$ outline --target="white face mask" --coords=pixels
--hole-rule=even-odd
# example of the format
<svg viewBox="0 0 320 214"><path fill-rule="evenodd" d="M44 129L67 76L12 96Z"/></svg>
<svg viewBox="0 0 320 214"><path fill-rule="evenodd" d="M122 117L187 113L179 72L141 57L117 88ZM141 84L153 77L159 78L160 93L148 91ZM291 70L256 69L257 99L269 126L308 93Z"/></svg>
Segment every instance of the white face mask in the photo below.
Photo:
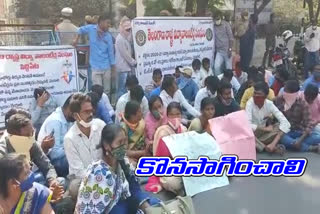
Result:
<svg viewBox="0 0 320 214"><path fill-rule="evenodd" d="M216 20L215 23L217 25L221 25L222 20L220 19L218 20Z"/></svg>
<svg viewBox="0 0 320 214"><path fill-rule="evenodd" d="M315 30L317 29L317 26L312 26L312 29Z"/></svg>
<svg viewBox="0 0 320 214"><path fill-rule="evenodd" d="M79 114L78 113L78 117L80 118L79 124L85 128L90 128L92 125L92 120L89 122L87 122L83 121Z"/></svg>

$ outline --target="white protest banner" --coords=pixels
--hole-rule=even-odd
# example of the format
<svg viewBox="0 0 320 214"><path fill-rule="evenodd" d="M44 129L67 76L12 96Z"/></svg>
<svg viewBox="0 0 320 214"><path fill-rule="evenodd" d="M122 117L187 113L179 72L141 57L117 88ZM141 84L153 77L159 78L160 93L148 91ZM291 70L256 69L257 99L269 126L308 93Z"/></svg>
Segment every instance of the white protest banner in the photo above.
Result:
<svg viewBox="0 0 320 214"><path fill-rule="evenodd" d="M45 87L51 95L55 96L61 105L62 105L68 96L73 93L78 91L78 77L76 52L74 48L70 46L44 46L40 47L1 47L0 50L0 127L4 127L4 114L13 107L19 107L28 109L31 100L35 99L33 94L36 87Z"/></svg>
<svg viewBox="0 0 320 214"><path fill-rule="evenodd" d="M209 58L212 62L214 51L214 39L213 22L212 18L178 17L141 17L133 19L133 32L135 53L135 57L137 61L137 76L141 85L144 87L152 81L152 73L154 69L159 68L162 70L163 74L173 74L176 66L191 66L193 60L198 59Z"/></svg>
<svg viewBox="0 0 320 214"><path fill-rule="evenodd" d="M219 160L221 155L221 151L217 143L212 136L206 133L202 134L199 134L193 131L184 133L172 135L162 138L171 153L172 157L183 156L181 157L186 157L190 160L195 160L202 156L207 157L212 160ZM229 185L229 180L225 174L222 176L217 177L213 176L186 176L182 177L187 196L193 196L199 193L213 189ZM199 162L198 166L202 165Z"/></svg>

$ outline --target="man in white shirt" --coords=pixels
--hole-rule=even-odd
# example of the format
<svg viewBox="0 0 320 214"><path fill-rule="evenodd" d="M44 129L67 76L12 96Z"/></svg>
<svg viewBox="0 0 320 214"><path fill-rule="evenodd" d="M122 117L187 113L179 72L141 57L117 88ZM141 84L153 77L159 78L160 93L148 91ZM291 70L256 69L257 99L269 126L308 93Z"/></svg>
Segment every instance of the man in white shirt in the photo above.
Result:
<svg viewBox="0 0 320 214"><path fill-rule="evenodd" d="M201 61L198 59L194 59L192 63L192 67L193 71L192 75L192 79L195 81L199 88L200 89L202 88L201 75L200 71L201 69Z"/></svg>
<svg viewBox="0 0 320 214"><path fill-rule="evenodd" d="M313 66L319 64L319 58L320 38L320 29L317 25L317 23L314 19L312 22L312 26L308 27L306 31L304 36L305 48L307 49L304 64L304 68L305 78L307 79L309 75L309 72Z"/></svg>
<svg viewBox="0 0 320 214"><path fill-rule="evenodd" d="M207 97L214 98L217 96L217 92L219 84L219 79L215 76L210 76L206 78L205 83L205 88L200 89L196 96L194 106L196 110L200 112L201 102L203 99Z"/></svg>
<svg viewBox="0 0 320 214"><path fill-rule="evenodd" d="M229 69L225 69L227 70L224 70L223 74L221 74L217 77L221 80L224 79L229 82L231 83L233 91L232 89L232 96L234 99L234 94L238 94L237 93L239 90L241 86L236 77L234 77L233 71Z"/></svg>
<svg viewBox="0 0 320 214"><path fill-rule="evenodd" d="M162 84L162 90L160 94L160 96L162 100L165 107L165 108L172 102L177 102L181 104L186 110L188 113L194 117L197 117L201 115L199 111L198 111L192 106L191 106L185 98L180 90L178 90L178 87L174 77L170 75L166 75L168 76L165 76L163 81Z"/></svg>
<svg viewBox="0 0 320 214"><path fill-rule="evenodd" d="M257 82L254 87L254 96L247 103L246 108L246 112L248 116L249 121L255 134L256 140L256 148L259 152L266 151L272 153L276 152L281 154L285 151L285 147L279 144L278 144L283 135L290 131L291 126L286 118L278 108L274 105L272 101L267 100L267 96L269 92L269 87L267 83L263 82ZM276 118L280 124L270 125L268 121L272 116Z"/></svg>
<svg viewBox="0 0 320 214"><path fill-rule="evenodd" d="M138 102L139 104L140 102L142 113L143 113L143 117L145 117L149 110L147 98L144 96L144 92L143 88L139 85L136 86L130 89L130 91L120 97L117 103L116 108L116 117L115 121L116 123L120 123L121 119L121 114L124 113L125 107L128 102L133 100Z"/></svg>
<svg viewBox="0 0 320 214"><path fill-rule="evenodd" d="M213 76L214 74L212 68L211 69L210 59L206 58L205 57L202 61L202 66L200 71L200 75L201 79L200 78L201 83L201 87L199 88L204 87L204 83L205 79L209 76Z"/></svg>
<svg viewBox="0 0 320 214"><path fill-rule="evenodd" d="M90 97L80 93L76 93L78 94L74 94L70 102L70 109L76 122L70 129L67 133L64 139L64 146L66 155L69 165L69 175L76 179L80 179L84 177L88 166L92 163L102 158L102 150L97 148L101 139L101 133L106 123L98 119L93 119L93 109Z"/></svg>

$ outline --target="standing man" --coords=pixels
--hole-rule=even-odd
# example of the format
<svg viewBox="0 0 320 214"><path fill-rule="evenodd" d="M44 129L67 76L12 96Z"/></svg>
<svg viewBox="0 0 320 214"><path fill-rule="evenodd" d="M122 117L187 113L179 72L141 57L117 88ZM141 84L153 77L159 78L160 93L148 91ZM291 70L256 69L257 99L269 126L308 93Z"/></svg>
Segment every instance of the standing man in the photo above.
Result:
<svg viewBox="0 0 320 214"><path fill-rule="evenodd" d="M266 40L266 50L264 55L263 60L262 66L265 67L267 58L268 58L268 67L272 67L271 61L272 63L272 57L276 44L276 30L277 32L276 26L274 22L274 16L273 12L270 16L270 20L269 23L265 26Z"/></svg>
<svg viewBox="0 0 320 214"><path fill-rule="evenodd" d="M82 27L78 30L78 34L73 44L75 46L76 46L81 35L88 35L89 39L90 51L90 64L92 71L92 78L93 84L97 84L103 86L107 94L110 95L111 89L111 73L114 77L115 73L115 61L113 41L111 33L108 31L110 23L110 19L107 15L103 15L99 17L97 25L87 25Z"/></svg>
<svg viewBox="0 0 320 214"><path fill-rule="evenodd" d="M309 76L309 72L312 67L318 64L319 64L319 57L320 37L320 29L317 25L317 22L314 20L312 20L312 26L311 26L306 30L304 38L306 51L305 54L304 65L304 69L305 78L306 80Z"/></svg>
<svg viewBox="0 0 320 214"><path fill-rule="evenodd" d="M258 21L258 17L256 15L252 14L250 16L249 23L248 27L245 33L241 38L240 36L240 62L241 68L244 72L248 72L251 61L253 56L253 52L255 40L256 32L256 25Z"/></svg>
<svg viewBox="0 0 320 214"><path fill-rule="evenodd" d="M235 23L235 35L234 35L236 40L235 41L235 48L236 54L239 54L240 52L240 39L246 32L248 28L249 21L248 20L249 16L247 11L243 11L241 14L240 20L238 17Z"/></svg>
<svg viewBox="0 0 320 214"><path fill-rule="evenodd" d="M58 34L60 40L60 44L63 45L71 45L73 41L73 39L77 33L78 29L71 21L70 19L72 15L73 11L72 8L66 7L68 8L63 8L61 12L62 18L63 19L61 23L56 26L56 30Z"/></svg>
<svg viewBox="0 0 320 214"><path fill-rule="evenodd" d="M216 75L220 75L222 73L221 68L222 64L225 63L226 69L232 69L232 51L233 41L234 39L231 27L229 23L223 20L220 14L217 14L215 18L215 48L216 52L215 65L215 73Z"/></svg>
<svg viewBox="0 0 320 214"><path fill-rule="evenodd" d="M133 54L132 46L131 44L132 40L131 31L131 22L129 18L125 17L123 17L120 23L119 29L120 33L118 35L116 39L115 47L116 51L116 67L118 74L118 92L117 97L119 98L120 97L127 92L125 85L128 73L132 72L135 65L136 65L136 61L132 58Z"/></svg>

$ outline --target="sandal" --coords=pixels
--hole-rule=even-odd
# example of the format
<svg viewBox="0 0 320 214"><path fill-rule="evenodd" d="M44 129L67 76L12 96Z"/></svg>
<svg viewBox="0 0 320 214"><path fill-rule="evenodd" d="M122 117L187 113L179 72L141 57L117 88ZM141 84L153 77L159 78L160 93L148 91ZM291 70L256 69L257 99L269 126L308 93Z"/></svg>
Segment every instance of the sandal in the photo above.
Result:
<svg viewBox="0 0 320 214"><path fill-rule="evenodd" d="M283 156L284 155L286 151L286 147L285 146L281 144L277 144L276 148L275 149L274 153L279 154L281 156Z"/></svg>

